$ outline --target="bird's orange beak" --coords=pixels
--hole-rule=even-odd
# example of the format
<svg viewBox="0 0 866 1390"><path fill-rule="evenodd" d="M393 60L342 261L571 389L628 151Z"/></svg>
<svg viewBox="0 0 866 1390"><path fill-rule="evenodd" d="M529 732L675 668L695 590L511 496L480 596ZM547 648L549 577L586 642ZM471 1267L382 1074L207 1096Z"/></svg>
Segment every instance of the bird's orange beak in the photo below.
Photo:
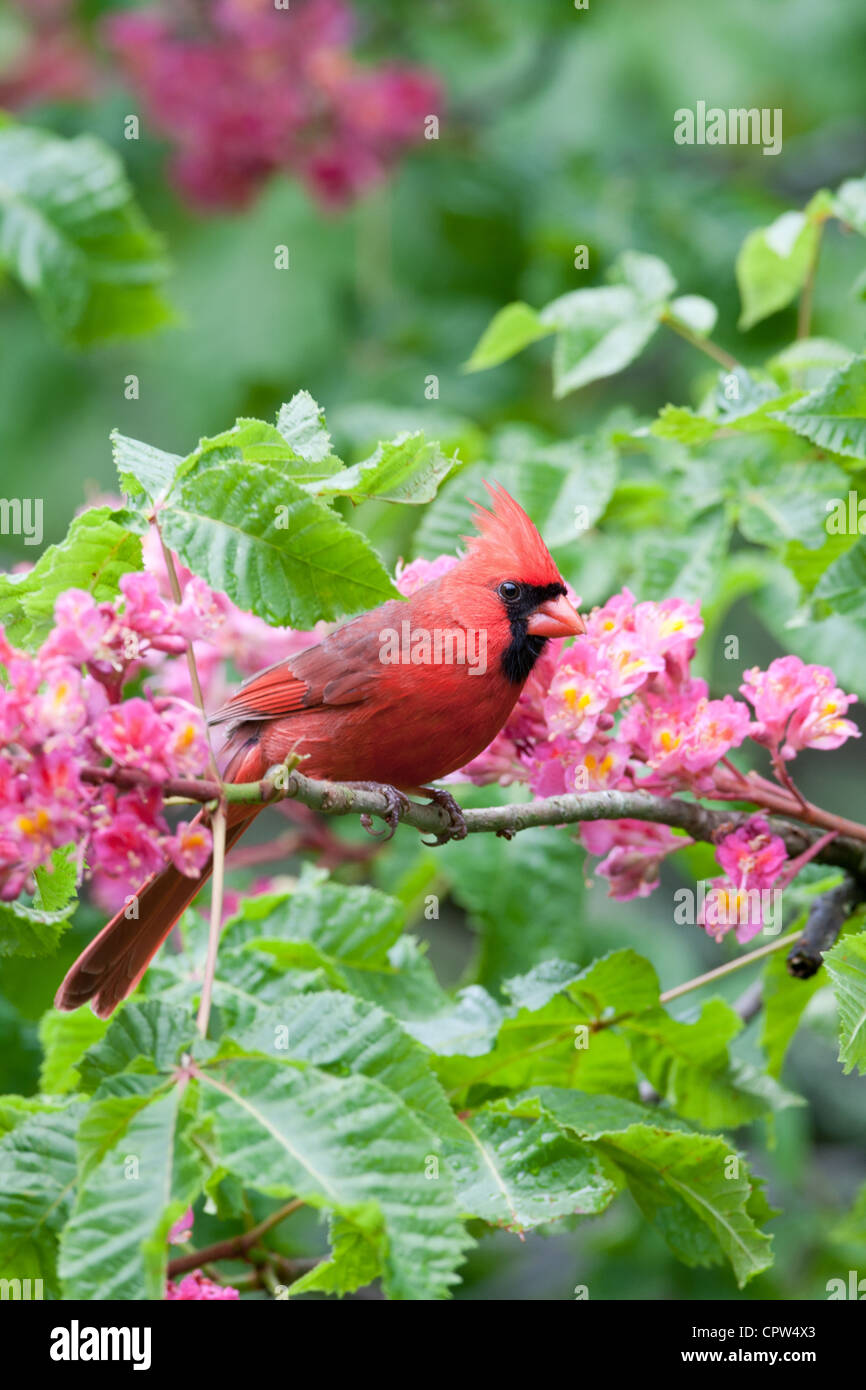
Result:
<svg viewBox="0 0 866 1390"><path fill-rule="evenodd" d="M539 605L529 618L527 624L527 633L547 637L563 637L585 633L586 629L584 621L564 594L548 600Z"/></svg>

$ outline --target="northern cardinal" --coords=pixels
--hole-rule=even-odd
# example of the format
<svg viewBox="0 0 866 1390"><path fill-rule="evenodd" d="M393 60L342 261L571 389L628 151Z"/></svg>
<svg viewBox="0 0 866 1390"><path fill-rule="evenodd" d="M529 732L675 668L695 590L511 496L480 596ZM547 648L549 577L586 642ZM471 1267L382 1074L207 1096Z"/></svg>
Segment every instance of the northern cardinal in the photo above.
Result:
<svg viewBox="0 0 866 1390"><path fill-rule="evenodd" d="M392 831L406 792L426 794L449 808L454 835L466 834L457 804L445 791L426 786L477 757L503 727L547 639L582 633L584 623L566 596L566 586L535 525L503 488L488 487L493 510L474 504L477 535L469 539L466 553L449 572L419 588L407 601L392 600L337 628L317 645L252 677L209 721L230 726L224 779L229 782L255 782L295 750L304 756L303 772L311 777L344 782L384 784L390 795ZM123 908L98 934L69 970L54 1000L58 1010L72 1010L91 1000L94 1013L105 1018L135 988L169 931L212 872L209 864L198 879L185 876L170 864L146 880L137 893L138 918L129 918ZM451 660L411 662L411 645L396 661L385 645L387 635L430 634L433 655L435 633L466 633L466 659L461 663L445 643L438 650ZM227 846L233 845L263 807L233 803L227 812Z"/></svg>

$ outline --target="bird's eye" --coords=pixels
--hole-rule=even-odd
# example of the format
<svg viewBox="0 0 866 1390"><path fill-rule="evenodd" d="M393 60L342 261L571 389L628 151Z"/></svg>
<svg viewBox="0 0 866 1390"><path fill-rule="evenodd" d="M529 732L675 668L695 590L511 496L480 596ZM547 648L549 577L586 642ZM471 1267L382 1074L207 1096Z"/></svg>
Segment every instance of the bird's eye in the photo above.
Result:
<svg viewBox="0 0 866 1390"><path fill-rule="evenodd" d="M507 580L502 582L498 587L498 595L507 602L513 602L519 597L521 590L520 585L516 582Z"/></svg>

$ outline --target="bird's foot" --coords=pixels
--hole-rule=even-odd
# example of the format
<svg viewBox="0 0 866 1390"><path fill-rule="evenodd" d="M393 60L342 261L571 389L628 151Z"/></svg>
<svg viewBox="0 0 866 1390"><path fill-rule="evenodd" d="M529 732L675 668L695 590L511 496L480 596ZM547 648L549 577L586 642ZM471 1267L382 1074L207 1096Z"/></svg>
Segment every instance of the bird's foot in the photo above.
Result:
<svg viewBox="0 0 866 1390"><path fill-rule="evenodd" d="M424 845L440 845L453 840L461 840L467 836L468 829L462 809L450 792L444 789L432 788L421 788L424 795L428 796L433 804L440 805L447 813L450 820L450 825L438 833L433 840L421 840Z"/></svg>
<svg viewBox="0 0 866 1390"><path fill-rule="evenodd" d="M365 812L359 817L363 827L372 837L385 841L392 838L400 821L411 805L409 798L395 787L389 784L369 781L349 783L350 786L360 789L378 792L384 797L387 803L387 811L384 816L385 826L384 830L375 830L371 813Z"/></svg>

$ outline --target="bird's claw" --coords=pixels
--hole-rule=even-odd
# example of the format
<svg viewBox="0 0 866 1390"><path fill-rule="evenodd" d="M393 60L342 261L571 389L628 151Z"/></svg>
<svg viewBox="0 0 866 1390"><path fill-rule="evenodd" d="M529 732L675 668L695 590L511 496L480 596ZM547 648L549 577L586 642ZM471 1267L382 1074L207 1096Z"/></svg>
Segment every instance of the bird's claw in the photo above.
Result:
<svg viewBox="0 0 866 1390"><path fill-rule="evenodd" d="M424 794L429 796L431 803L438 805L446 811L450 820L449 826L438 832L433 840L422 839L422 845L435 846L447 843L451 840L461 840L467 836L468 829L462 809L450 792L444 789L436 788L423 788Z"/></svg>
<svg viewBox="0 0 866 1390"><path fill-rule="evenodd" d="M374 790L382 794L387 803L387 811L384 816L385 830L375 830L371 813L365 812L360 815L361 826L374 838L387 842L392 838L401 819L409 808L411 803L405 795L392 785L381 783L363 783L358 785L370 790Z"/></svg>

